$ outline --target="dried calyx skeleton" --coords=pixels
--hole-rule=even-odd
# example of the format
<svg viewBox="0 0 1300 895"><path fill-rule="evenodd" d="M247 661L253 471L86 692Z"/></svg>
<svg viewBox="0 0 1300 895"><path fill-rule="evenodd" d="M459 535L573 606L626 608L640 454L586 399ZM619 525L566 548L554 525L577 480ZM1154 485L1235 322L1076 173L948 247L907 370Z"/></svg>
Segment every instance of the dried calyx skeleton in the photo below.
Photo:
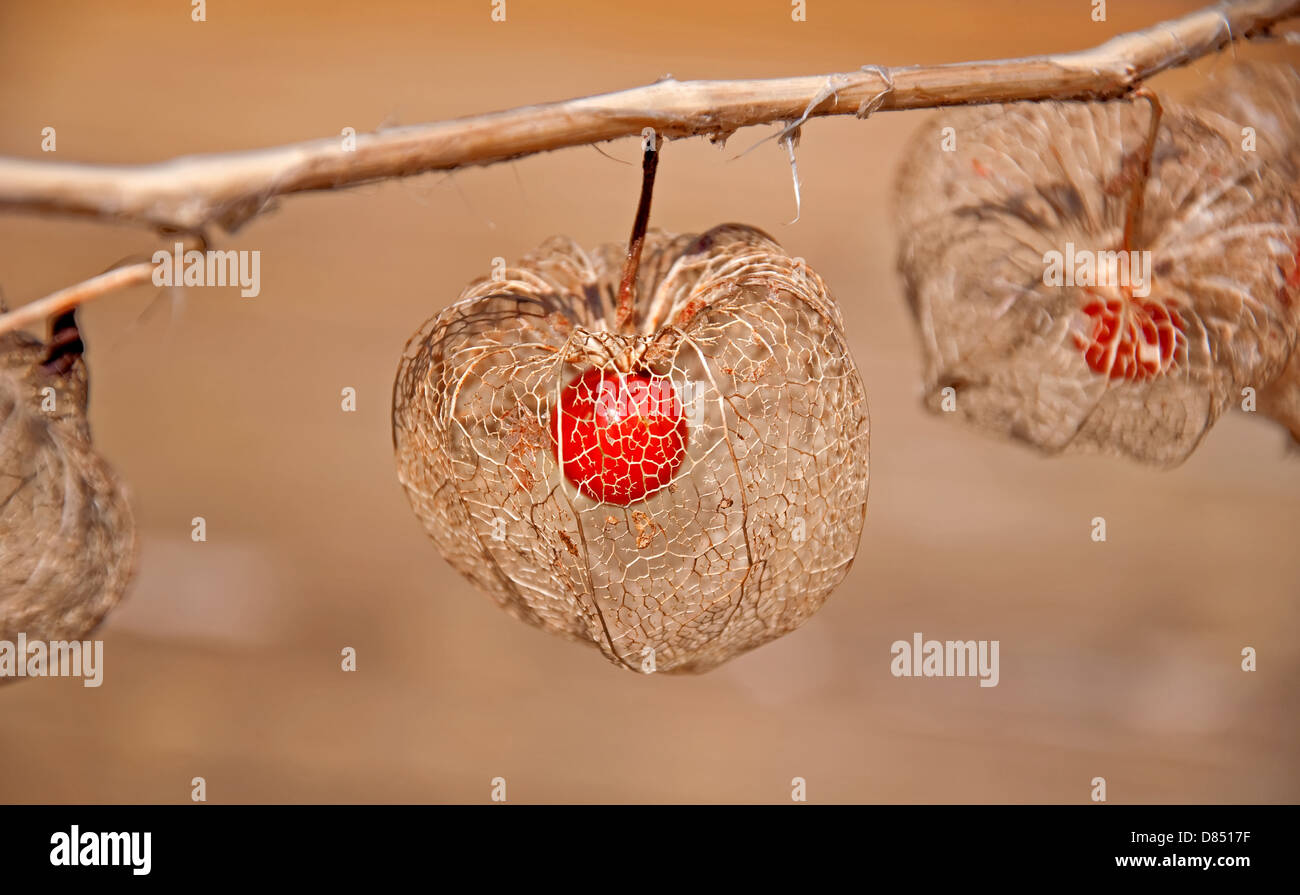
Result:
<svg viewBox="0 0 1300 895"><path fill-rule="evenodd" d="M475 283L410 339L394 385L393 430L400 477L414 509L447 560L516 617L550 631L597 644L611 661L636 671L703 671L800 626L849 570L864 522L868 480L868 418L863 384L848 352L840 315L821 278L753 227L725 224L698 236L646 232L640 215L631 245L644 241L640 259L613 244L588 253L566 239L552 239L498 279Z"/></svg>
<svg viewBox="0 0 1300 895"><path fill-rule="evenodd" d="M1163 466L1183 462L1219 416L1237 403L1275 417L1300 441L1300 77L1289 66L1233 65L1191 103L1164 108L1150 95L1114 102L1018 104L954 110L918 132L899 174L900 263L926 355L927 403L994 431L1019 438L1045 451L1088 450L1122 455ZM1045 277L1049 257L1079 258L1081 276L1064 285ZM1139 265L1150 278L1133 283Z"/></svg>
<svg viewBox="0 0 1300 895"><path fill-rule="evenodd" d="M88 386L80 336L71 312L56 318L48 344L21 332L0 334L0 642L13 643L21 633L30 641L62 641L79 639L95 627L124 594L135 562L135 526L123 484L92 448L86 414ZM14 679L0 675L0 683Z"/></svg>

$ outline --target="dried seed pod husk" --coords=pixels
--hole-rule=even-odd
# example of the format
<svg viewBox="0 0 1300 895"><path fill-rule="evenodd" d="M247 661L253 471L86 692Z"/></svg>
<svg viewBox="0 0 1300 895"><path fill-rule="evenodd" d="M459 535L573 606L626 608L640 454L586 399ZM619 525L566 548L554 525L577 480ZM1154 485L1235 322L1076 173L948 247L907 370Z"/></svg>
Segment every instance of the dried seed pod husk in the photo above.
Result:
<svg viewBox="0 0 1300 895"><path fill-rule="evenodd" d="M1243 63L1232 67L1224 77L1201 96L1197 103L1207 120L1216 122L1229 139L1243 140L1249 127L1256 140L1255 150L1265 164L1278 174L1288 189L1293 204L1300 207L1300 73L1288 66ZM1295 442L1300 443L1300 345L1300 339L1281 375L1258 387L1258 410L1276 420L1287 428ZM1296 234L1290 247L1292 261L1284 271L1286 279L1278 295L1279 302L1294 301L1300 292L1300 234Z"/></svg>
<svg viewBox="0 0 1300 895"><path fill-rule="evenodd" d="M1184 461L1219 416L1241 399L1243 388L1262 389L1282 376L1297 342L1296 243L1300 230L1294 166L1295 71L1285 68L1269 73L1244 68L1189 105L1164 107L1145 179L1142 164L1153 112L1147 100L1025 103L952 110L918 132L899 174L900 266L926 354L926 402L933 410L949 409L979 427L1024 440L1045 452L1088 451L1120 455L1167 467ZM1121 251L1134 188L1142 188L1141 214L1133 220L1128 248L1151 251L1150 294L1141 298L1116 288L1046 285L1047 253ZM1227 125L1244 114L1270 133L1268 152L1243 151L1241 128ZM941 127L952 127L956 151L943 151ZM1253 89L1262 99L1253 106L1247 97Z"/></svg>
<svg viewBox="0 0 1300 895"><path fill-rule="evenodd" d="M86 414L88 389L85 363L78 355L63 373L46 365L47 347L36 338L22 332L0 334L0 640L14 642L21 632L29 642L78 640L91 632L121 599L133 572L136 551L134 523L124 486L92 446Z"/></svg>
<svg viewBox="0 0 1300 895"><path fill-rule="evenodd" d="M850 568L864 523L868 478L868 421L864 389L843 337L841 316L821 279L757 229L725 224L699 236L649 232L638 274L632 326L617 326L617 292L625 255L620 245L585 252L569 240L553 238L506 273L504 280L475 283L410 339L394 383L393 432L399 475L416 514L448 561L519 620L574 639L596 643L611 662L636 671L703 671L796 628L815 612ZM643 367L678 384L689 429L684 460L667 486L628 506L592 500L562 474L548 422L567 382L589 368L624 371Z"/></svg>

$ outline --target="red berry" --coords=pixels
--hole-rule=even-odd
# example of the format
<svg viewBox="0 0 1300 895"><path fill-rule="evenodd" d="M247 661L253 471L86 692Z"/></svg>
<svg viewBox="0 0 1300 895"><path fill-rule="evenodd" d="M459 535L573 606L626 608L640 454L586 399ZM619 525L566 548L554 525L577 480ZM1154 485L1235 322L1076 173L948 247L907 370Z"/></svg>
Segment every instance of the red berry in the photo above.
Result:
<svg viewBox="0 0 1300 895"><path fill-rule="evenodd" d="M671 379L644 371L622 372L592 368L573 379L561 392L559 410L551 414L552 447L566 477L583 493L594 500L626 506L641 500L669 484L684 459L689 428Z"/></svg>
<svg viewBox="0 0 1300 895"><path fill-rule="evenodd" d="M1074 341L1092 370L1113 380L1145 381L1166 373L1180 358L1180 350L1186 340L1184 323L1177 311L1153 300L1126 297L1119 299L1092 298L1085 305L1082 312L1091 320L1087 337L1075 333Z"/></svg>

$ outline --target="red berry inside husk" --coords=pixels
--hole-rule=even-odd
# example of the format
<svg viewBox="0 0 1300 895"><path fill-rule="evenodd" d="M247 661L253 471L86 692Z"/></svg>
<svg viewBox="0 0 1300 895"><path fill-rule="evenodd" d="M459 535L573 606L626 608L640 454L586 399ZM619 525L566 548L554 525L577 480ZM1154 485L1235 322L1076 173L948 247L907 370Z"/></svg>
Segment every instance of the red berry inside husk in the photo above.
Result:
<svg viewBox="0 0 1300 895"><path fill-rule="evenodd" d="M1074 340L1092 370L1111 379L1142 382L1166 373L1179 359L1186 342L1185 325L1177 311L1155 300L1144 300L1130 297L1106 300L1094 296L1082 309L1091 322L1087 336L1075 334Z"/></svg>
<svg viewBox="0 0 1300 895"><path fill-rule="evenodd" d="M573 379L561 392L558 410L551 413L550 425L553 451L567 478L585 495L597 501L626 506L640 501L669 484L684 460L689 427L671 379L642 370L627 372L591 368Z"/></svg>

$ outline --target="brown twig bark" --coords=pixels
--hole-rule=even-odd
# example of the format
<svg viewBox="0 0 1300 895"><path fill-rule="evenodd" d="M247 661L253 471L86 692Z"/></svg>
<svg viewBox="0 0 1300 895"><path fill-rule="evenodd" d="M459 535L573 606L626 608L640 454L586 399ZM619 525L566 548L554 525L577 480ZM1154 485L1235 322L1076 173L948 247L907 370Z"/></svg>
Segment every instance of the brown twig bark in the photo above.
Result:
<svg viewBox="0 0 1300 895"><path fill-rule="evenodd" d="M155 265L151 262L139 262L113 269L97 276L58 291L0 316L0 333L44 322L48 318L56 317L85 303L119 289L151 282Z"/></svg>
<svg viewBox="0 0 1300 895"><path fill-rule="evenodd" d="M345 151L339 138L320 139L261 150L184 157L156 164L117 166L0 158L0 211L70 214L151 226L160 230L199 234L214 223L232 231L267 208L274 198L304 191L330 190L388 179L503 161L537 153L638 135L650 127L662 138L704 135L720 141L742 127L778 122L801 123L812 117L1031 100L1098 100L1128 95L1155 73L1189 63L1232 42L1266 34L1277 23L1300 14L1300 0L1241 0L1208 7L1180 18L1114 38L1093 49L1073 53L954 64L885 68L869 65L856 72L777 79L697 81L668 80L625 91L356 136L355 151ZM137 265L130 277L116 270L0 317L0 333L143 278Z"/></svg>
<svg viewBox="0 0 1300 895"><path fill-rule="evenodd" d="M638 135L649 126L664 138L704 135L720 140L742 127L821 116L857 114L893 82L877 108L884 111L1025 100L1110 98L1123 96L1155 73L1190 62L1235 40L1257 36L1281 21L1300 14L1300 0L1246 0L1216 5L1140 31L1118 36L1093 49L1067 54L927 66L915 66L777 79L662 82L625 91L356 136L356 151L345 151L338 137L252 151L183 157L157 164L130 166L94 165L0 158L0 209L78 214L194 233L214 223L233 229L264 209L270 199L298 192L334 189L378 180L503 161L541 152Z"/></svg>

